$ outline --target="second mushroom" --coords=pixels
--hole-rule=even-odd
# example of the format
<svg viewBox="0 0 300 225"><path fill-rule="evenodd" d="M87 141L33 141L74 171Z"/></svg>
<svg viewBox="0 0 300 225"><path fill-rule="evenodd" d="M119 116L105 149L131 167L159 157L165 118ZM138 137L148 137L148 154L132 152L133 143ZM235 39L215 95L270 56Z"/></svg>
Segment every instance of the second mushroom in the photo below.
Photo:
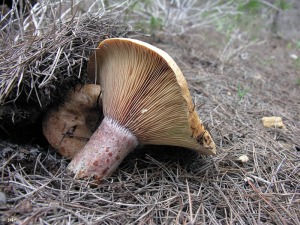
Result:
<svg viewBox="0 0 300 225"><path fill-rule="evenodd" d="M180 146L191 149L201 154L214 155L216 151L215 144L209 133L204 127L198 116L191 98L186 81L181 71L173 59L164 51L144 42L132 39L120 38L113 38L102 41L90 59L88 68L90 77L96 84L100 84L102 89L102 99L104 118L101 124L81 151L77 153L67 168L74 173L77 178L84 178L93 177L101 179L111 174L127 155L140 144L146 144Z"/></svg>

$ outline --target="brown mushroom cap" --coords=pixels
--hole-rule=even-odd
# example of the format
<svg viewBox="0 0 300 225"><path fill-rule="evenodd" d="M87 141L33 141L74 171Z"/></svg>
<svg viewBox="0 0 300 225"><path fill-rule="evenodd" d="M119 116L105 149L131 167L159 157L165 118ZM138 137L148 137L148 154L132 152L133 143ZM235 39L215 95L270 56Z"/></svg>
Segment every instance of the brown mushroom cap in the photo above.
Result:
<svg viewBox="0 0 300 225"><path fill-rule="evenodd" d="M76 85L74 89L71 90L67 93L64 104L47 112L43 120L43 131L44 135L52 147L58 150L59 153L68 158L73 158L76 153L83 148L99 125L103 118L101 101L99 101L101 89L99 85L91 84L83 85Z"/></svg>
<svg viewBox="0 0 300 225"><path fill-rule="evenodd" d="M207 154L212 155L216 153L216 149L215 144L209 133L204 127L199 118L196 111L188 89L187 83L181 71L173 59L164 51L144 42L132 39L120 38L113 38L102 41L90 59L89 68L90 78L102 86L102 95L104 116L116 122L130 131L136 136L139 143L144 144L169 145L186 147L194 150L202 154Z"/></svg>

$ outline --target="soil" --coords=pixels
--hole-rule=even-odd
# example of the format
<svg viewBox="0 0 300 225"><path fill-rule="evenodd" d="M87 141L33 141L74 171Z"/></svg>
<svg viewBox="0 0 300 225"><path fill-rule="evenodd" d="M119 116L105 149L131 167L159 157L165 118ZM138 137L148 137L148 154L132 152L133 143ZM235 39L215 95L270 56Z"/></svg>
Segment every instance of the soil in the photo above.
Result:
<svg viewBox="0 0 300 225"><path fill-rule="evenodd" d="M0 190L6 195L6 200L1 200L2 222L8 224L89 224L165 224L299 224L300 206L300 176L299 172L300 148L300 83L299 60L292 55L300 56L300 51L296 48L289 48L287 41L270 36L259 42L235 52L240 47L239 43L224 49L229 40L216 31L208 29L200 29L181 35L160 34L146 40L167 51L176 61L186 77L200 117L209 129L218 147L216 156L198 156L190 150L163 146L148 146L140 147L130 154L112 176L98 184L88 181L75 180L64 172L69 161L60 156L41 139L19 145L7 140L0 142L2 178L0 184ZM277 116L282 118L286 129L264 127L260 119L266 116ZM249 161L242 163L237 160L241 155L248 155Z"/></svg>

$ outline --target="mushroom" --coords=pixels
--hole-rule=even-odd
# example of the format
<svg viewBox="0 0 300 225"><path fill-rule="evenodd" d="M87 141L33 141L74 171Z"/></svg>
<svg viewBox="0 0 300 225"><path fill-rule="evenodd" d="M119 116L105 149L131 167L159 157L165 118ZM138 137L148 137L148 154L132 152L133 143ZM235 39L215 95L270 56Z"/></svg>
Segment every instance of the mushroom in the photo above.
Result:
<svg viewBox="0 0 300 225"><path fill-rule="evenodd" d="M192 149L201 154L214 155L216 151L215 144L209 133L204 127L199 118L189 92L186 80L173 59L164 51L142 41L124 38L111 38L101 42L95 52L90 58L88 69L91 79L101 85L104 119L83 149L75 156L68 166L68 170L74 173L76 178L84 178L93 177L97 179L102 179L111 174L126 156L137 146L145 144L179 146Z"/></svg>
<svg viewBox="0 0 300 225"><path fill-rule="evenodd" d="M91 84L83 85L76 85L75 88L67 93L64 104L47 112L43 119L42 127L44 135L52 147L58 150L59 153L68 158L73 158L76 153L83 148L99 125L103 118L101 101L100 103L99 101L101 89L99 85Z"/></svg>

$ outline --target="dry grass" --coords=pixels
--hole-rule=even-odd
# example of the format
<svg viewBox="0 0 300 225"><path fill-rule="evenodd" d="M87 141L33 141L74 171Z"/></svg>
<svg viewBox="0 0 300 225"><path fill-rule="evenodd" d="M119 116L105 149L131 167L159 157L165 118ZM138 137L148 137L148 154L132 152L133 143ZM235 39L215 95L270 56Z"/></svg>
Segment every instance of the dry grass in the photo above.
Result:
<svg viewBox="0 0 300 225"><path fill-rule="evenodd" d="M241 14L237 10L238 4L233 1L229 1L225 2L221 0L209 0L205 1L189 0L183 0L165 1L155 0L153 1L137 1L132 4L131 16L129 18L136 24L140 25L141 28L147 30L148 27L151 33L154 29L156 34L161 29L173 34L182 34L189 33L190 30L201 27L209 27L221 20L228 15L234 16Z"/></svg>
<svg viewBox="0 0 300 225"><path fill-rule="evenodd" d="M36 117L39 112L53 102L56 102L63 97L67 89L77 83L86 83L86 66L88 57L101 40L108 37L120 36L125 37L133 33L132 29L128 26L118 22L117 18L121 13L121 8L118 10L117 6L104 10L81 12L74 6L72 11L67 0L63 6L61 2L53 3L45 1L32 7L28 4L22 12L16 5L6 14L2 18L0 22L2 28L0 44L1 48L0 55L1 59L0 64L0 104L6 106L0 112L0 118L9 120L8 116L13 110L15 113L11 119L14 123L24 119L24 117ZM62 9L66 8L72 12L66 13L62 13ZM23 106L26 101L31 107ZM21 112L14 108L15 104Z"/></svg>
<svg viewBox="0 0 300 225"><path fill-rule="evenodd" d="M285 42L272 39L268 39L258 45L254 44L249 48L242 48L224 61L221 56L226 46L218 35L209 31L206 37L204 29L190 35L176 36L164 34L156 45L167 51L175 59L186 76L193 97L201 118L208 124L218 147L217 157L204 157L180 148L157 146L146 146L138 149L126 159L112 176L98 184L88 181L75 180L64 172L68 161L57 155L53 149L36 145L19 145L2 141L0 145L1 171L0 191L5 193L7 200L0 198L1 222L7 224L196 224L300 224L300 140L300 106L299 86L296 82L300 75L292 60L286 57ZM94 25L86 30L82 27L77 35L91 33L94 39L90 43L94 43L100 26L112 34L116 25L103 17L96 23L83 23ZM265 128L261 122L262 116L282 116L287 129ZM51 74L51 66L60 46L52 45L52 60L44 70ZM247 155L250 160L243 164L237 160L240 155ZM74 48L79 58L86 57L79 50L84 48ZM225 45L220 46L211 45L210 41L216 41ZM238 56L246 50L248 55L246 59ZM78 23L71 19L70 23L78 29ZM61 57L57 64L65 63L65 57ZM12 90L13 99L18 95ZM239 94L240 90L245 90L244 94ZM94 47L87 47L88 52ZM54 83L55 91L58 83ZM29 69L24 66L24 71Z"/></svg>

